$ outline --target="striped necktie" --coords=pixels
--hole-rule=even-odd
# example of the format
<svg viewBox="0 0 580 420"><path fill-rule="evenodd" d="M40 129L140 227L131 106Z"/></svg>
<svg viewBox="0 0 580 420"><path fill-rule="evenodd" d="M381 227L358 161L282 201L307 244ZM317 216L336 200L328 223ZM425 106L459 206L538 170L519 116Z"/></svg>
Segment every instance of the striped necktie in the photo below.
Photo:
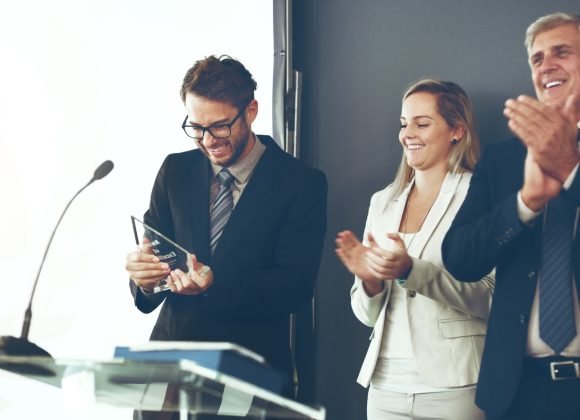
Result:
<svg viewBox="0 0 580 420"><path fill-rule="evenodd" d="M540 280L540 338L557 353L561 353L568 344L576 335L576 329L573 308L572 267L573 234L576 212L576 208L559 196L548 203L546 211L543 235L542 266Z"/></svg>
<svg viewBox="0 0 580 420"><path fill-rule="evenodd" d="M220 186L217 196L211 210L210 227L210 244L212 255L216 247L219 239L226 224L229 219L233 209L233 199L232 192L230 187L235 178L225 167L217 175Z"/></svg>

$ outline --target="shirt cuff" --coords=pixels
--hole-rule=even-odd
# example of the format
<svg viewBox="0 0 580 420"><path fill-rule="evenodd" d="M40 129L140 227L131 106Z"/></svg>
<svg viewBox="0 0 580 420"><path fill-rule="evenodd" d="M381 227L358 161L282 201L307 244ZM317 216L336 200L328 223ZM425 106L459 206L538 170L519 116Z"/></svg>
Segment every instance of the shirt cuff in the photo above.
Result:
<svg viewBox="0 0 580 420"><path fill-rule="evenodd" d="M140 287L139 288L143 294L148 296L153 295L155 294L153 290L150 290Z"/></svg>
<svg viewBox="0 0 580 420"><path fill-rule="evenodd" d="M578 162L577 164L570 174L567 178L563 185L563 189L567 190L570 189L571 186L575 178L578 171L579 166Z"/></svg>
<svg viewBox="0 0 580 420"><path fill-rule="evenodd" d="M543 211L536 212L528 208L521 197L521 190L517 194L517 211L519 219L525 224L529 224L533 222Z"/></svg>

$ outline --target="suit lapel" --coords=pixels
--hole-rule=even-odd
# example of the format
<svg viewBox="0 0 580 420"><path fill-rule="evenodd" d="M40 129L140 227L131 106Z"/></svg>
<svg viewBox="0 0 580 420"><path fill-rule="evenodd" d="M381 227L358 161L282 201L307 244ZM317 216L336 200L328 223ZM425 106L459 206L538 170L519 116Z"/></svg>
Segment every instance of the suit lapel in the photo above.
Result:
<svg viewBox="0 0 580 420"><path fill-rule="evenodd" d="M428 241L439 224L448 208L461 180L463 174L457 174L447 173L440 191L422 226L421 230L416 235L408 251L412 251L414 256L420 256Z"/></svg>
<svg viewBox="0 0 580 420"><path fill-rule="evenodd" d="M384 226L380 226L380 229L374 233L375 239L379 245L386 249L391 249L391 245L392 241L386 237L386 233L395 232L399 232L399 230L407 199L414 183L413 179L405 188L402 193L391 201L387 200L385 205L393 207L388 211L383 211L386 217ZM385 284L387 292L387 296L381 310L380 318L382 321L380 324L380 332L382 335L384 313L388 300L389 302L393 282L387 281Z"/></svg>
<svg viewBox="0 0 580 420"><path fill-rule="evenodd" d="M196 255L199 261L204 262L210 261L211 255L209 244L210 220L209 214L210 198L210 186L211 168L208 160L200 153L194 157L194 161L183 174L183 179L178 180L183 189L182 193L179 198L182 204L176 207L184 210L178 213L183 217L174 224L181 227L182 232L176 232L176 236L185 238L182 244L188 250Z"/></svg>
<svg viewBox="0 0 580 420"><path fill-rule="evenodd" d="M573 267L576 285L576 289L579 300L580 298L580 211L577 207L576 224L576 228L574 240L573 251Z"/></svg>
<svg viewBox="0 0 580 420"><path fill-rule="evenodd" d="M383 235L388 232L399 232L399 229L407 200L410 192L414 184L414 180L411 181L405 188L401 194L393 200L392 205L392 215L389 211L389 216L385 222L385 227ZM389 205L388 201L386 205Z"/></svg>
<svg viewBox="0 0 580 420"><path fill-rule="evenodd" d="M280 165L282 164L279 153L282 153L272 141L265 141L261 139L266 146L266 150L256 166L247 185L238 201L230 218L224 229L214 253L213 259L213 263L217 263L226 257L235 247L239 246L239 242L245 232L252 227L253 222L259 216L259 209L263 208L272 197L275 186L281 179L284 172Z"/></svg>

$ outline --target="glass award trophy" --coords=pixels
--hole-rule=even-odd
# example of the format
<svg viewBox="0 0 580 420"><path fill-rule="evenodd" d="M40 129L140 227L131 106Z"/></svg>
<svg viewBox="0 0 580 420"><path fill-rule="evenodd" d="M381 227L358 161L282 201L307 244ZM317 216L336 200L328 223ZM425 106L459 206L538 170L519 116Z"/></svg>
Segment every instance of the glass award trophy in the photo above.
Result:
<svg viewBox="0 0 580 420"><path fill-rule="evenodd" d="M131 215L132 224L136 242L139 247L141 253L148 253L157 256L161 262L167 263L171 271L179 269L185 273L193 271L191 255L188 251L155 229L149 226L135 217ZM154 288L153 292L156 293L170 289L166 282L168 277L164 277Z"/></svg>

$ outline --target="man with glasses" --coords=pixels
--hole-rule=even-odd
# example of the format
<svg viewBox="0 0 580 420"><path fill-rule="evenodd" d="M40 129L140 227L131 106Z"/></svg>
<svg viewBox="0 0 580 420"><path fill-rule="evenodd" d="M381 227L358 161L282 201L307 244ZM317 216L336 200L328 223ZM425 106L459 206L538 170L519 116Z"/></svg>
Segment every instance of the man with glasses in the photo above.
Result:
<svg viewBox="0 0 580 420"><path fill-rule="evenodd" d="M239 62L227 56L211 56L197 62L186 74L180 91L187 113L181 127L198 149L166 156L154 184L149 207L143 221L193 253L192 272L173 271L156 257L146 253L133 252L127 256L126 268L131 278L130 285L135 304L141 312L148 313L163 304L151 336L152 340L221 341L236 343L263 355L270 365L288 374L289 384L293 369L289 345L289 315L311 301L318 271L326 225L326 205L327 183L323 173L311 168L282 151L271 137L253 134L251 126L258 114L258 103L254 98L256 83L246 68ZM170 291L152 293L155 284L167 275Z"/></svg>
<svg viewBox="0 0 580 420"><path fill-rule="evenodd" d="M459 280L475 281L496 267L496 282L475 402L485 411L487 419L564 420L580 419L580 303L580 188L578 130L580 126L580 15L554 13L538 19L527 28L525 41L536 99L523 95L506 102L504 111L509 127L518 138L489 145L475 169L467 196L443 243L443 260L449 271Z"/></svg>

